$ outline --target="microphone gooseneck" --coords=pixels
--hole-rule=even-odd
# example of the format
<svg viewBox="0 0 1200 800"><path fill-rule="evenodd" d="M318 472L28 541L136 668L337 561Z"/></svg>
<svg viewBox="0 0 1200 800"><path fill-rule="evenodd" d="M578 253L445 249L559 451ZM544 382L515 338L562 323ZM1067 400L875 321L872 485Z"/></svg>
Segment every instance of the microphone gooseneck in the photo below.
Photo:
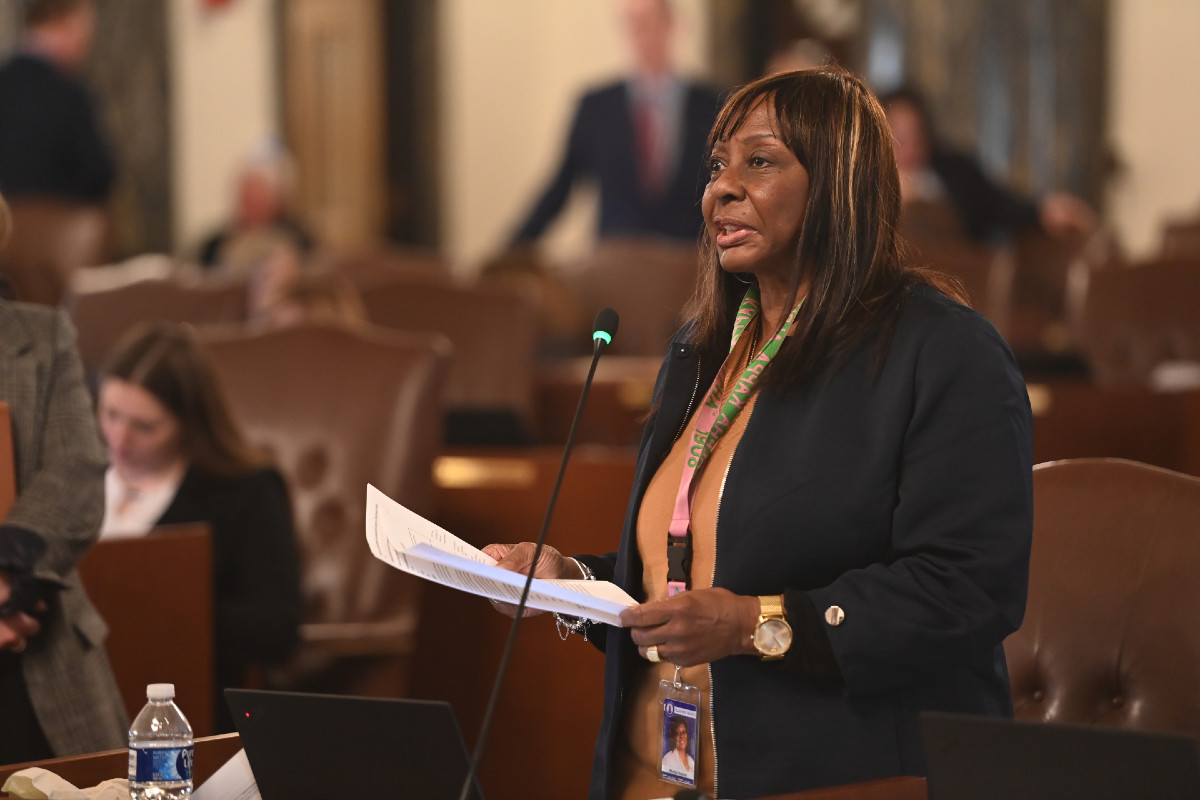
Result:
<svg viewBox="0 0 1200 800"><path fill-rule="evenodd" d="M542 552L560 488L598 362L600 356L617 331L619 320L617 312L611 308L604 308L596 315L593 327L593 354L590 366L569 431L557 474L536 543L529 572L524 585L481 726L469 768L460 793L460 800L469 800L485 747L489 731L531 589L533 577Z"/></svg>

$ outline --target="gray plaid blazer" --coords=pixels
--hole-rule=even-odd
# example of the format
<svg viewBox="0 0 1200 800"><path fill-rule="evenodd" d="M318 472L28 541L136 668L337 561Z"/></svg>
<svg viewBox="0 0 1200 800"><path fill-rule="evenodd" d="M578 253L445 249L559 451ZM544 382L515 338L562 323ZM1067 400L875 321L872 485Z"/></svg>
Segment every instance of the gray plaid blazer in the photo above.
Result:
<svg viewBox="0 0 1200 800"><path fill-rule="evenodd" d="M5 522L40 534L48 547L34 567L35 577L60 589L52 594L41 632L30 640L22 659L29 695L47 739L57 756L120 748L126 745L127 717L103 647L107 627L86 596L74 567L98 535L104 504L103 475L107 460L96 426L74 339L74 331L64 313L51 308L0 301L0 398L11 406L18 497Z"/></svg>

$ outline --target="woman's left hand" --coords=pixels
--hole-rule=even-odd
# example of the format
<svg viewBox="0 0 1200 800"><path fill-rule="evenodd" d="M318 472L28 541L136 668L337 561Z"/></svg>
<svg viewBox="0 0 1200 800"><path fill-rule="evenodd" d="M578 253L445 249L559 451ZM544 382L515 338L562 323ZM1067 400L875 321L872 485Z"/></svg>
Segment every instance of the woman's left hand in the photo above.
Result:
<svg viewBox="0 0 1200 800"><path fill-rule="evenodd" d="M629 628L641 655L645 658L648 646L657 646L660 659L683 667L711 662L730 655L757 653L750 642L760 611L758 597L737 595L720 587L689 591L664 600L645 603L625 610L621 615L622 626Z"/></svg>

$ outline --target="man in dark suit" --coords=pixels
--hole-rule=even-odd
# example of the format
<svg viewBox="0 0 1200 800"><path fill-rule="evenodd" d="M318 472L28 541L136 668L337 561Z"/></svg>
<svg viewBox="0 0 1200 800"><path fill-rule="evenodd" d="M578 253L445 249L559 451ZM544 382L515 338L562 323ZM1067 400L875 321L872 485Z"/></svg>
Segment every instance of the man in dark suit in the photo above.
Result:
<svg viewBox="0 0 1200 800"><path fill-rule="evenodd" d="M76 75L89 51L96 24L95 0L31 0L25 7L25 29L20 52L0 68L0 190L10 199L33 196L87 203L103 203L110 193L115 173L112 159L99 125L95 105L88 90Z"/></svg>
<svg viewBox="0 0 1200 800"><path fill-rule="evenodd" d="M701 226L699 200L704 186L703 163L706 140L720 102L717 91L675 76L671 63L670 48L674 20L669 0L624 0L623 21L629 35L636 64L634 76L587 92L577 107L562 163L551 181L515 235L515 244L527 243L540 236L563 208L574 184L582 179L595 181L600 191L599 233L600 237L648 235L695 241Z"/></svg>

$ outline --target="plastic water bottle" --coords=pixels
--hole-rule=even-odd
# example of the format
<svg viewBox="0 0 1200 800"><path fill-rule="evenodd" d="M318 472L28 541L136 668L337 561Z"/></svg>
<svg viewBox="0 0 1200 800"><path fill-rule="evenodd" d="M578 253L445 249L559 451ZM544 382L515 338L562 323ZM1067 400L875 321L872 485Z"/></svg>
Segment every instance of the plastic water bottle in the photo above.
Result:
<svg viewBox="0 0 1200 800"><path fill-rule="evenodd" d="M149 684L146 690L148 701L135 719L129 731L128 776L131 800L178 800L189 797L193 786L192 775L194 739L191 726L173 699L175 692L173 684Z"/></svg>

